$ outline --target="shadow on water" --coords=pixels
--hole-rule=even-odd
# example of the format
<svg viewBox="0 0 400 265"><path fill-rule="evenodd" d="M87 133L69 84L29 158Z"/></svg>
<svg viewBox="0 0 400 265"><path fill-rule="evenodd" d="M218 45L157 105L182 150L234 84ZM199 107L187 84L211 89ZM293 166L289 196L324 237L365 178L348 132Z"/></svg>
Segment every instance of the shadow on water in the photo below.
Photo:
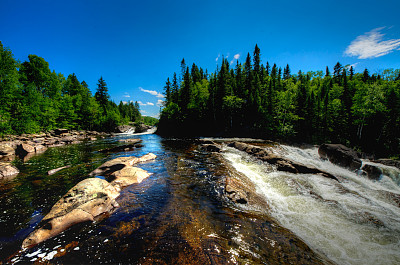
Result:
<svg viewBox="0 0 400 265"><path fill-rule="evenodd" d="M67 264L106 263L142 264L224 264L230 263L269 264L310 264L321 263L320 257L316 256L305 244L288 231L280 227L263 211L238 207L223 196L223 184L227 171L215 155L198 151L197 145L190 141L167 139L152 134L134 136L128 135L75 145L49 149L46 153L37 156L25 163L16 162L22 173L12 181L0 183L0 226L4 229L0 230L0 260L12 263L22 263L45 262ZM124 189L117 200L121 207L111 214L102 216L94 222L79 224L25 252L18 252L23 239L29 234L57 200L74 185L86 178L87 174L104 162L119 156L141 156L150 152L157 154L156 160L137 165L153 174L140 184L132 185ZM119 144L118 139L142 138L144 147L132 151L110 154L104 154L97 151L104 148ZM50 176L45 175L48 170L70 164L71 167Z"/></svg>

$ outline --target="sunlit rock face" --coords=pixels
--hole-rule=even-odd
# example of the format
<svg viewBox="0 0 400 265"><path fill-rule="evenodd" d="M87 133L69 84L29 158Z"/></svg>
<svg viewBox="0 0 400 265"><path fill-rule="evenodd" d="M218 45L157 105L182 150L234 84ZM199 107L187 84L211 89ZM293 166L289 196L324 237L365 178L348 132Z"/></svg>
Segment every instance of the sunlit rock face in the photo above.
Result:
<svg viewBox="0 0 400 265"><path fill-rule="evenodd" d="M31 247L44 241L60 233L75 224L87 221L94 221L96 217L104 213L109 213L119 206L115 199L120 195L121 189L130 185L141 182L150 175L146 170L131 166L134 164L157 158L155 155L150 153L139 158L133 157L128 157L118 158L108 161L91 173L90 176L105 175L113 177L113 181L109 182L103 179L97 178L89 178L80 182L72 188L53 206L51 210L43 219L36 230L29 235L23 242L22 247L25 248Z"/></svg>

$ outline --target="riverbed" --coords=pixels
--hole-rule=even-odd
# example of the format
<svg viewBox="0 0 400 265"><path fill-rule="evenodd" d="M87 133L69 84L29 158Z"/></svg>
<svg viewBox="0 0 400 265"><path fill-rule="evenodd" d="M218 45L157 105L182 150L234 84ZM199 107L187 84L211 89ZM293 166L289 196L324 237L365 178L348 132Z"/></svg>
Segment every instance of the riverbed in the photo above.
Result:
<svg viewBox="0 0 400 265"><path fill-rule="evenodd" d="M399 206L390 199L390 194L399 195L400 189L394 178L384 176L379 182L367 179L318 159L315 148L303 149L286 146L279 148L287 156L305 163L309 163L341 176L341 185L314 175L299 175L278 173L271 167L256 161L243 153L223 145L223 152L217 155L200 149L197 141L163 138L153 134L122 134L115 137L66 146L50 148L44 153L33 157L26 162L18 160L15 165L22 171L15 179L0 182L0 261L7 263L49 263L76 264L99 263L144 264L368 264L400 264L400 213ZM125 188L117 200L120 206L115 212L103 216L94 222L81 223L46 241L28 250L20 250L21 242L32 231L60 197L81 180L87 178L87 174L106 161L121 156L141 156L150 152L157 154L157 159L137 165L153 174L148 179ZM264 198L270 207L256 206L234 203L224 195L224 182L231 172L228 167L233 167L256 185L257 193ZM120 139L141 138L143 147L130 151L109 154L98 151L119 144ZM72 166L49 176L46 171L63 166ZM220 144L228 141L219 139ZM221 163L221 158L229 164Z"/></svg>

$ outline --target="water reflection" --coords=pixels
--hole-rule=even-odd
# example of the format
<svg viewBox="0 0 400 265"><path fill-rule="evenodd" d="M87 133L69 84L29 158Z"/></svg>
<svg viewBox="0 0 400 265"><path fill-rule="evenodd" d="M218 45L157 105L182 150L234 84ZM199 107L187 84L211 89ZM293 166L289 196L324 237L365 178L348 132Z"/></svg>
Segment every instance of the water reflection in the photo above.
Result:
<svg viewBox="0 0 400 265"><path fill-rule="evenodd" d="M0 188L3 192L0 196L1 225L6 228L1 230L1 259L13 263L30 263L48 260L52 263L72 264L100 263L160 264L265 264L280 264L284 263L305 264L321 264L321 257L317 256L300 240L289 231L281 227L266 213L238 206L225 198L223 192L223 182L229 171L220 162L219 157L199 150L197 145L191 140L164 139L154 134L122 135L117 137L50 149L45 153L34 157L25 163L16 162L22 173L13 181L0 183ZM110 215L104 215L93 223L81 223L25 252L17 253L23 240L60 197L73 186L86 177L88 173L106 161L119 156L141 156L150 152L155 153L158 159L138 165L153 174L141 183L124 189L117 201L122 206ZM119 139L142 138L144 147L135 150L110 154L105 154L97 151L120 144ZM48 170L67 165L72 166L50 176L46 174Z"/></svg>

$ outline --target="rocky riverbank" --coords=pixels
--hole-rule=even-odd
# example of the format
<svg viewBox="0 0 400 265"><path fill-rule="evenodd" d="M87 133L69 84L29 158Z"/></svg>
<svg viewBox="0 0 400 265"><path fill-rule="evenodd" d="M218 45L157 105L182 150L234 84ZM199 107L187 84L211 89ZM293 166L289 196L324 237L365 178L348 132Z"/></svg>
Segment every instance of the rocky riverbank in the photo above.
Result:
<svg viewBox="0 0 400 265"><path fill-rule="evenodd" d="M46 133L34 134L24 134L19 136L15 135L8 135L3 137L0 142L0 179L15 177L20 171L10 163L18 156L25 162L30 159L34 154L42 153L51 147L56 147L71 144L75 144L84 141L91 141L111 136L112 134L102 132L90 131L81 131L62 129L57 129Z"/></svg>

